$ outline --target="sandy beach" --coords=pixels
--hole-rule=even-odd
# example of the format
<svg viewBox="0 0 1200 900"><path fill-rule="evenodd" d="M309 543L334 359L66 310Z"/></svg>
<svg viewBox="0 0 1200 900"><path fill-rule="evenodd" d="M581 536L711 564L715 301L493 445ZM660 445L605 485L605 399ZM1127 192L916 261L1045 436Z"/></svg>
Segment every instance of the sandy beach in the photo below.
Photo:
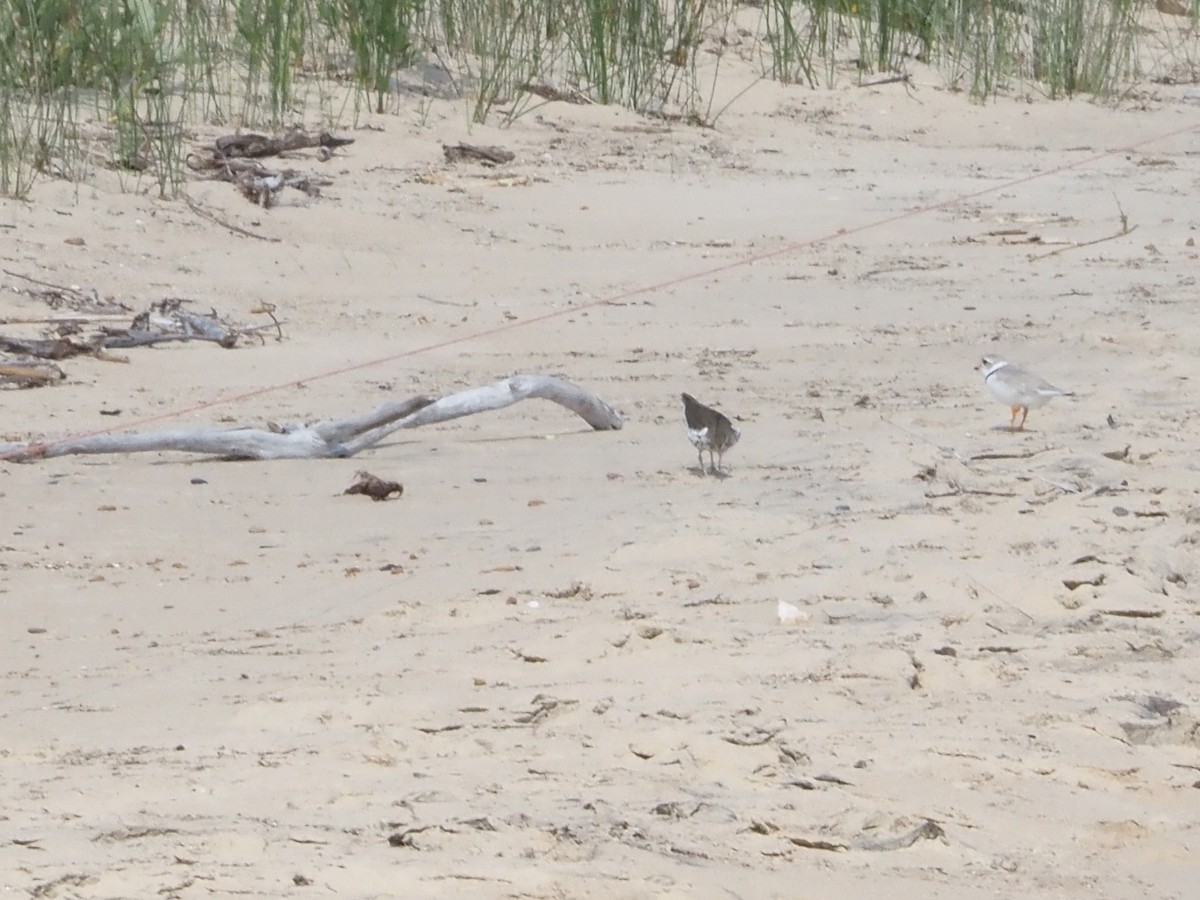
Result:
<svg viewBox="0 0 1200 900"><path fill-rule="evenodd" d="M127 364L85 357L63 361L68 378L57 387L0 391L4 440L51 440L102 429L223 426L332 418L418 393L443 394L524 372L557 374L595 392L626 417L621 431L594 432L564 409L538 401L404 433L353 459L233 463L176 452L0 463L0 608L4 608L0 765L0 886L11 897L981 898L986 897L1191 897L1198 876L1200 511L1197 458L1197 107L1180 88L1151 85L1117 105L1013 97L978 106L929 76L911 83L813 90L758 81L707 129L608 107L547 103L506 127L471 126L459 100L366 117L329 162L293 161L333 180L318 198L286 191L273 209L254 208L226 182L192 180L193 201L258 240L102 172L83 185L43 179L27 202L0 203L0 268L46 282L94 289L137 310L171 296L249 323L260 304L275 304L285 339L132 349ZM1077 393L1033 411L1019 433L974 368L994 351ZM743 431L724 478L701 475L683 427L682 390L726 412ZM462 141L507 147L516 160L497 169L444 162L442 145ZM50 315L28 280L4 274L0 310L10 318ZM380 503L342 493L360 469L403 483L403 497ZM716 107L754 82L750 71L728 68ZM802 614L780 624L780 600Z"/></svg>

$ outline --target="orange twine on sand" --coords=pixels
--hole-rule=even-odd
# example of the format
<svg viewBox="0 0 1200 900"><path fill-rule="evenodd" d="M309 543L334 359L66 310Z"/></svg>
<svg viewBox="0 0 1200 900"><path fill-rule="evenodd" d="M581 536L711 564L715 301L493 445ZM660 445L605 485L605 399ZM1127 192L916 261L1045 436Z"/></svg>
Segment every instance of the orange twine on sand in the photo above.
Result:
<svg viewBox="0 0 1200 900"><path fill-rule="evenodd" d="M834 232L795 242L661 281L645 284L608 296L486 329L423 345L373 359L223 397L216 398L135 420L119 428L98 429L47 442L34 442L22 449L0 453L0 460L39 458L55 443L123 431L318 381L488 337L639 296L652 293L818 245L827 241L859 234L942 209L949 206L1083 167L1132 150L1192 132L1200 131L1200 125L1190 125L1050 168L851 227L838 228Z"/></svg>

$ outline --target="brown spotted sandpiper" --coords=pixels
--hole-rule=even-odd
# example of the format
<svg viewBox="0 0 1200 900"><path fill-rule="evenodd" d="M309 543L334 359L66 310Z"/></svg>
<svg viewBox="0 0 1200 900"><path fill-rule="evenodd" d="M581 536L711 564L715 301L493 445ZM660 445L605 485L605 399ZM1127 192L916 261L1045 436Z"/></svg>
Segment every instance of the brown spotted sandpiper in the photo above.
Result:
<svg viewBox="0 0 1200 900"><path fill-rule="evenodd" d="M716 410L702 404L686 392L681 395L684 406L688 440L697 448L701 473L706 475L703 454L706 449L710 456L710 465L714 474L719 474L723 455L737 443L741 435L740 429L735 426L728 417Z"/></svg>

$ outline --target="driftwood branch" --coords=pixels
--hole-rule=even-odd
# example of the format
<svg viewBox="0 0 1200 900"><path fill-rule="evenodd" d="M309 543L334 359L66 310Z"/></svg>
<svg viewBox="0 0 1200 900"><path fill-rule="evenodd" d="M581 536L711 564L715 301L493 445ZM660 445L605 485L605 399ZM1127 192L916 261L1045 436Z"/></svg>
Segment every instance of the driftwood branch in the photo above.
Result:
<svg viewBox="0 0 1200 900"><path fill-rule="evenodd" d="M291 187L301 191L312 197L319 196L321 187L333 184L331 179L299 172L293 169L273 170L256 160L236 158L227 160L210 178L227 181L236 185L246 198L266 209L275 204L278 193L285 187Z"/></svg>
<svg viewBox="0 0 1200 900"><path fill-rule="evenodd" d="M235 347L243 336L256 335L267 329L274 329L282 340L280 323L271 304L260 305L255 311L269 315L273 324L261 326L239 326L226 321L214 309L208 313L198 313L185 308L191 301L181 298L165 298L137 315L123 327L116 326L111 315L58 317L46 321L53 325L52 338L23 338L0 334L0 354L20 354L16 359L0 355L0 367L6 367L0 378L0 384L33 387L55 384L62 380L64 373L55 366L37 366L37 372L28 366L28 359L58 361L82 355L113 361L129 362L126 358L116 356L106 351L154 345L174 341L207 341L228 349ZM97 329L86 335L81 333L83 324L96 324Z"/></svg>
<svg viewBox="0 0 1200 900"><path fill-rule="evenodd" d="M353 139L336 137L327 132L312 134L298 130L293 130L277 137L254 133L235 134L218 138L212 147L188 155L185 163L194 171L211 171L210 178L232 182L251 201L266 208L274 204L278 193L285 187L293 187L313 197L319 196L321 187L332 184L332 179L301 173L293 169L273 170L256 160L270 156L288 156L299 150L316 148L318 159L324 162L331 158L335 149L353 143Z"/></svg>
<svg viewBox="0 0 1200 900"><path fill-rule="evenodd" d="M217 139L212 146L190 156L187 161L190 168L197 171L207 169L219 169L224 167L227 161L235 158L250 159L284 155L307 149L325 150L328 154L337 148L354 143L354 139L337 137L324 130L316 135L299 130L291 130L277 137L251 132L224 136ZM319 153L324 159L329 157Z"/></svg>
<svg viewBox="0 0 1200 900"><path fill-rule="evenodd" d="M126 348L149 345L171 341L210 341L228 349L233 348L242 334L253 332L258 329L236 327L223 321L214 309L207 313L197 313L184 308L191 301L183 298L166 298L151 305L149 309L135 316L130 326L125 328L101 327L100 344L106 348Z"/></svg>
<svg viewBox="0 0 1200 900"><path fill-rule="evenodd" d="M248 460L346 458L369 448L398 430L443 422L473 414L501 409L527 399L547 399L577 414L595 430L614 430L622 428L623 418L596 394L553 375L516 375L496 383L436 398L421 396L386 403L364 414L315 424L268 425L267 429L243 428L228 430L181 429L128 434L104 434L47 443L0 443L0 459L27 460L78 454L127 453L167 450L216 455L228 459Z"/></svg>

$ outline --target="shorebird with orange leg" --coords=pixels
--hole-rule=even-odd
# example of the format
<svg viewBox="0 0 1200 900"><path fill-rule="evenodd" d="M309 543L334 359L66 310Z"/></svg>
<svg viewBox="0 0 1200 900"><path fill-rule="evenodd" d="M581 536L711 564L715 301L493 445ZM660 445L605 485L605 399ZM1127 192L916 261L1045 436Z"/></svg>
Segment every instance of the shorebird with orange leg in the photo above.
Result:
<svg viewBox="0 0 1200 900"><path fill-rule="evenodd" d="M996 356L984 356L977 369L983 372L985 386L996 399L1008 405L1011 411L1009 431L1023 431L1029 411L1043 406L1055 397L1074 396L1073 392L1063 390L1052 385L1037 375ZM1021 413L1020 425L1016 425L1017 413Z"/></svg>

